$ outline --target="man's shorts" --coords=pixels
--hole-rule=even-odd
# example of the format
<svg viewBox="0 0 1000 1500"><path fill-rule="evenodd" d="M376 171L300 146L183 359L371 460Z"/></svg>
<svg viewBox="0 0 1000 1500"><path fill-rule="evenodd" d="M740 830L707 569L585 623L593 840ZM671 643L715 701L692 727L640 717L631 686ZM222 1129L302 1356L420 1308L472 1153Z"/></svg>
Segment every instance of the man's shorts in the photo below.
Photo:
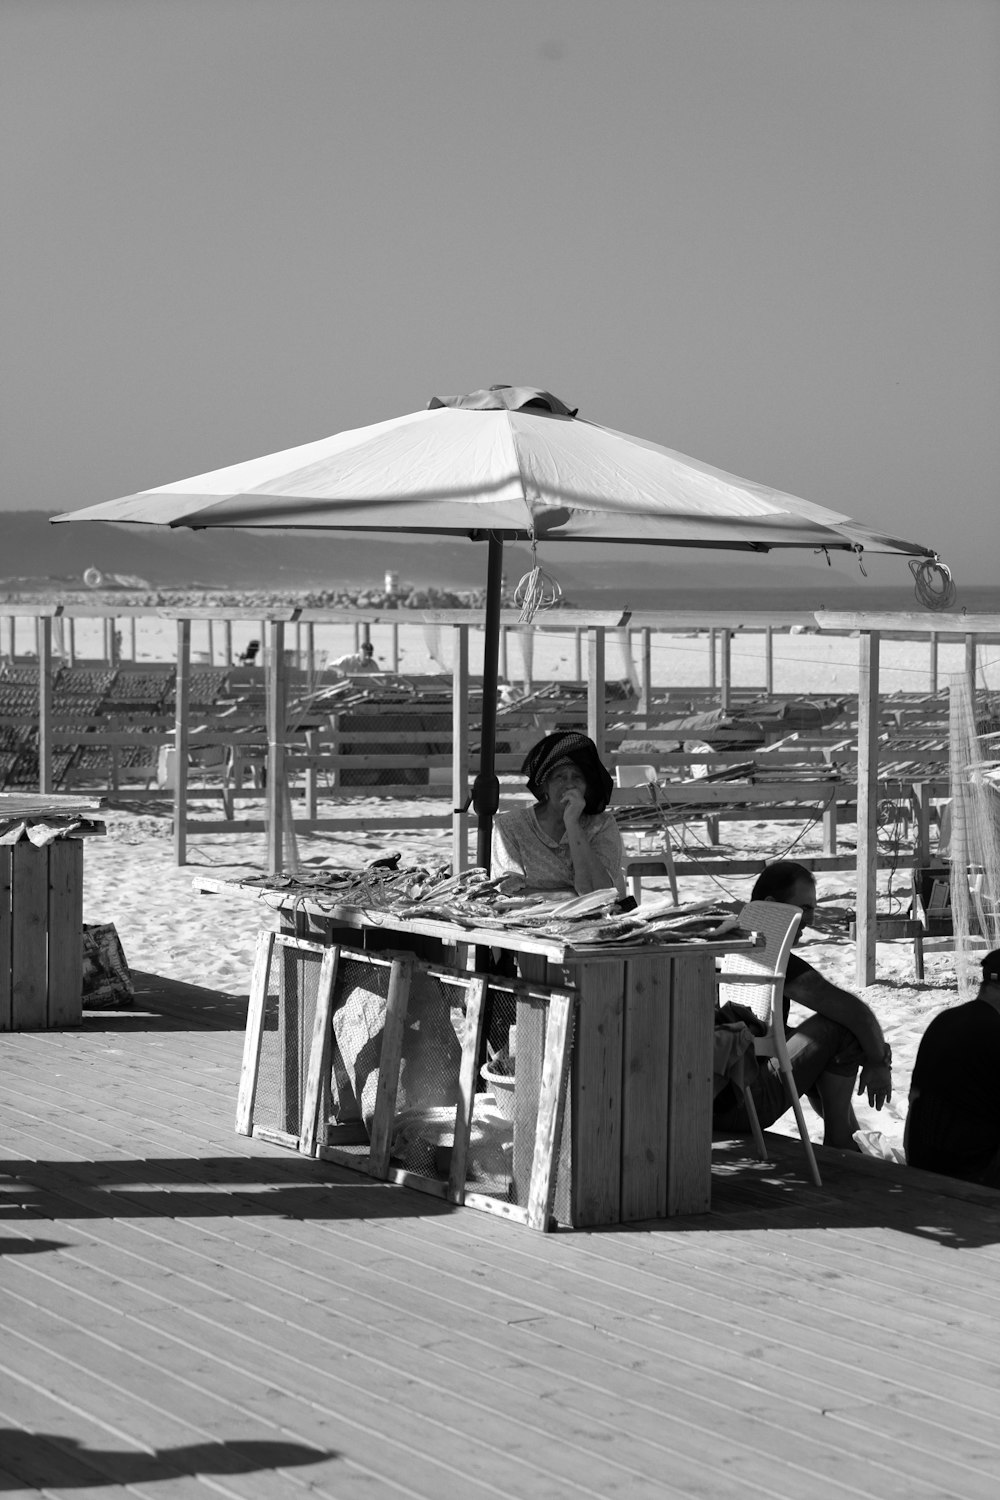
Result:
<svg viewBox="0 0 1000 1500"><path fill-rule="evenodd" d="M855 1036L846 1027L813 1012L800 1026L786 1032L787 1048L798 1095L810 1094L823 1072L853 1078L865 1061L865 1054ZM762 1063L758 1076L750 1086L761 1127L768 1128L790 1108L788 1093L775 1059L765 1059ZM749 1119L742 1099L713 1115L713 1129L745 1134L750 1128Z"/></svg>

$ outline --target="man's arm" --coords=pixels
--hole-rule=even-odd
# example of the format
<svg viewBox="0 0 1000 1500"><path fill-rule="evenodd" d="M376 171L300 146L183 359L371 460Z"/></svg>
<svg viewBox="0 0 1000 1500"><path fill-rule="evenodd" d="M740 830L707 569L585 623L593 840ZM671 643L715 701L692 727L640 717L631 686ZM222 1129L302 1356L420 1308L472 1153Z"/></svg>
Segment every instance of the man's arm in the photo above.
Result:
<svg viewBox="0 0 1000 1500"><path fill-rule="evenodd" d="M866 1059L861 1069L857 1093L867 1093L870 1105L878 1109L891 1097L891 1050L887 1045L877 1018L867 1005L855 995L831 983L809 966L799 975L786 981L785 992L789 999L843 1026L853 1034L863 1051Z"/></svg>
<svg viewBox="0 0 1000 1500"><path fill-rule="evenodd" d="M865 1054L866 1060L876 1064L882 1062L886 1044L879 1022L868 1006L855 995L836 986L810 967L795 978L786 979L785 994L793 1001L847 1028L857 1039Z"/></svg>

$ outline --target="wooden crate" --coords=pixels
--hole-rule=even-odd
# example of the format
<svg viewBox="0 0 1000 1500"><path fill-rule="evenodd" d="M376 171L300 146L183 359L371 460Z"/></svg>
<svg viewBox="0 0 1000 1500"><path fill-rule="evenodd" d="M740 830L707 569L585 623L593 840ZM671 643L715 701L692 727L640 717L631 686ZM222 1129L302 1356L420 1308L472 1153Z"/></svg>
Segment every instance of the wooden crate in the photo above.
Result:
<svg viewBox="0 0 1000 1500"><path fill-rule="evenodd" d="M80 839L60 839L40 848L26 841L0 847L0 1031L47 1029L78 1025L82 1022L82 901L83 845Z"/></svg>

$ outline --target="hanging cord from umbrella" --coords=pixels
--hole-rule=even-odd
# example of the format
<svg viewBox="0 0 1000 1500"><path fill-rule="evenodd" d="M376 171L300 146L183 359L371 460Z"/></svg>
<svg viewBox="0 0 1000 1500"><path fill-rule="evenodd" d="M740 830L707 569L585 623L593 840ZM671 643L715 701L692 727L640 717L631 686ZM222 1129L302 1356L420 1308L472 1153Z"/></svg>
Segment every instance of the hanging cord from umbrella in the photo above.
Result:
<svg viewBox="0 0 1000 1500"><path fill-rule="evenodd" d="M532 536L531 545L533 567L529 573L522 577L514 590L513 601L520 611L518 620L523 623L531 622L539 610L553 608L562 598L562 587L537 564L537 541Z"/></svg>
<svg viewBox="0 0 1000 1500"><path fill-rule="evenodd" d="M916 597L924 607L933 610L946 610L956 602L957 591L950 568L939 560L936 555L932 558L911 559L908 564L914 579Z"/></svg>

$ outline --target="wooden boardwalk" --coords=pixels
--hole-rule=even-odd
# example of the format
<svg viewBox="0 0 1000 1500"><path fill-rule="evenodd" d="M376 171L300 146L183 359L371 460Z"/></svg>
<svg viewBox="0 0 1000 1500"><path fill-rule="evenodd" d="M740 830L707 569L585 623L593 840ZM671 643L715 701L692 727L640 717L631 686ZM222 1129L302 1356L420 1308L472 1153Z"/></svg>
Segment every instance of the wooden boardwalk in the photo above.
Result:
<svg viewBox="0 0 1000 1500"><path fill-rule="evenodd" d="M142 976L135 1010L88 1014L82 1029L0 1035L0 1494L81 1497L338 1497L343 1500L697 1496L709 1500L870 1497L874 1500L993 1500L1000 1491L1000 1197L822 1152L823 1190L805 1180L796 1142L783 1143L779 1166L759 1166L728 1145L718 1147L711 1215L612 1230L544 1235L235 1136L233 1125L245 1003Z"/></svg>

